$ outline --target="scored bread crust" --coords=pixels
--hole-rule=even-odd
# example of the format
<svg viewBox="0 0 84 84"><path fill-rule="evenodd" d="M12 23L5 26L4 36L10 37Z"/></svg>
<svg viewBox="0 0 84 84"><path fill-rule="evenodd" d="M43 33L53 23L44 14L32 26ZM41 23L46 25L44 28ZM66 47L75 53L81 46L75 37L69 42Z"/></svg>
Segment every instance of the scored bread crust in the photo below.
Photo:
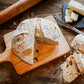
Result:
<svg viewBox="0 0 84 84"><path fill-rule="evenodd" d="M59 40L59 31L60 33L59 28L55 25L56 24L52 22L42 18L31 18L33 19L28 19L21 22L18 26L13 35L12 40L12 51L23 60L28 63L30 64L34 64L34 59L36 56L37 55L36 52L37 47L35 47L39 44L37 42L45 43L50 44L57 44Z"/></svg>
<svg viewBox="0 0 84 84"><path fill-rule="evenodd" d="M84 36L80 34L78 34L73 40L71 44L71 48L72 47L77 50L79 50L84 53Z"/></svg>
<svg viewBox="0 0 84 84"><path fill-rule="evenodd" d="M67 82L72 82L74 80L80 75L77 69L77 67L73 56L69 56L66 60L65 64L64 62L63 76L64 80Z"/></svg>

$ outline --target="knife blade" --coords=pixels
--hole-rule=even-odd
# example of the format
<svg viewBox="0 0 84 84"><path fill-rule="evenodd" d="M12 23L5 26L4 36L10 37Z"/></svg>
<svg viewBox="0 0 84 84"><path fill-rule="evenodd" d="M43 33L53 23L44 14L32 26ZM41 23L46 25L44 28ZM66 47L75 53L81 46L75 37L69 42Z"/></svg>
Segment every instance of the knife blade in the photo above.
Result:
<svg viewBox="0 0 84 84"><path fill-rule="evenodd" d="M55 20L56 20L58 24L64 27L72 30L80 34L84 35L84 33L81 31L77 29L69 24L65 23L64 21L60 19L55 16L53 16Z"/></svg>

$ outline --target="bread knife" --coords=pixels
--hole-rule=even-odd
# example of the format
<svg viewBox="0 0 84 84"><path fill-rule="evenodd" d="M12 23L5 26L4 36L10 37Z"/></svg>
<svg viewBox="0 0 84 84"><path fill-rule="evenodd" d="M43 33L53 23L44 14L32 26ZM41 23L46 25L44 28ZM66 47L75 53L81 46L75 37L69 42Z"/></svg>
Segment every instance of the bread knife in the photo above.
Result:
<svg viewBox="0 0 84 84"><path fill-rule="evenodd" d="M80 34L84 35L84 32L81 31L77 29L69 24L65 23L64 21L60 19L55 16L54 17L54 18L57 22L58 24L64 27L72 30Z"/></svg>

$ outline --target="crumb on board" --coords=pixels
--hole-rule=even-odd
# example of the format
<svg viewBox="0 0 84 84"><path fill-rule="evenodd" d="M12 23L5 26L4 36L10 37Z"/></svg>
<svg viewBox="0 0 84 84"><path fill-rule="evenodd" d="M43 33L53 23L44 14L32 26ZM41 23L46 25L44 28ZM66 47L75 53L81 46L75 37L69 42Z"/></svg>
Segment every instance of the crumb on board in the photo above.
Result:
<svg viewBox="0 0 84 84"><path fill-rule="evenodd" d="M16 25L16 22L13 22L14 25Z"/></svg>
<svg viewBox="0 0 84 84"><path fill-rule="evenodd" d="M61 69L63 70L65 66L65 62L63 62L60 66Z"/></svg>

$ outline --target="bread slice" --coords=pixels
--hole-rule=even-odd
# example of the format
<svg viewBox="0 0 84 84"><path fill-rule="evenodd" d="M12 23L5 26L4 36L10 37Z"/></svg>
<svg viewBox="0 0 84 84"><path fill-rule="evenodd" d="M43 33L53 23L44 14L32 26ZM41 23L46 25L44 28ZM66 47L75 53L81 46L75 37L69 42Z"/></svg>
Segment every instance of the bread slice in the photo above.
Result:
<svg viewBox="0 0 84 84"><path fill-rule="evenodd" d="M80 34L76 36L73 40L71 44L71 48L72 47L77 50L79 50L84 53L84 36Z"/></svg>
<svg viewBox="0 0 84 84"><path fill-rule="evenodd" d="M75 50L73 54L74 58L78 68L81 73L84 73L84 54L79 51Z"/></svg>
<svg viewBox="0 0 84 84"><path fill-rule="evenodd" d="M66 60L65 64L64 65L63 73L63 77L66 82L71 82L76 79L79 75L79 72L78 72L76 64L73 56L69 56Z"/></svg>

